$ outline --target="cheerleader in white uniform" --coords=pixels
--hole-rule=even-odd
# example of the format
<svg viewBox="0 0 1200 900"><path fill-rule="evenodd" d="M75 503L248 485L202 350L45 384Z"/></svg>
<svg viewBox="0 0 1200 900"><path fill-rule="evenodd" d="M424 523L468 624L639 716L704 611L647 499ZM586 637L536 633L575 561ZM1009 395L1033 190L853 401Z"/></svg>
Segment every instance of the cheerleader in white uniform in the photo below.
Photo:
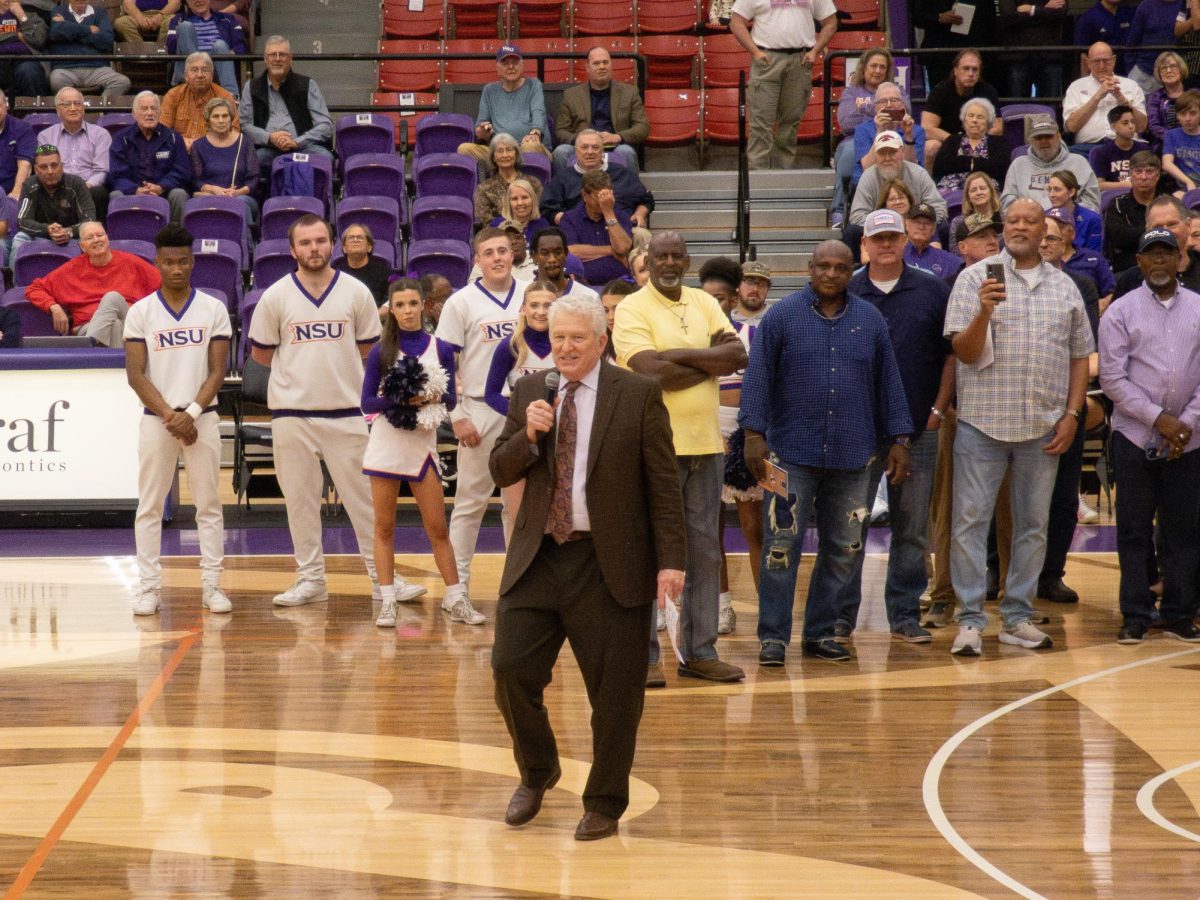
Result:
<svg viewBox="0 0 1200 900"><path fill-rule="evenodd" d="M366 361L361 404L364 414L375 414L362 467L370 481L375 518L374 539L375 557L383 603L377 626L390 628L397 623L397 598L394 580L394 541L399 483L408 481L433 550L434 560L446 587L443 606L450 610L467 596L458 576L453 550L449 540L437 452L437 428L455 402L453 347L422 330L423 296L418 280L404 278L391 283L381 342L371 349ZM423 391L404 401L384 394L401 372L414 373L412 359L418 360L426 381ZM484 616L464 614L454 620L481 625ZM413 412L399 428L392 420L400 419L405 401Z"/></svg>
<svg viewBox="0 0 1200 900"><path fill-rule="evenodd" d="M515 330L511 336L500 341L494 353L485 387L485 401L493 410L506 417L508 413L508 398L517 380L522 376L554 367L548 328L548 311L559 293L554 285L544 280L537 280L527 285ZM523 496L524 479L502 490L505 508L513 512L504 523L505 543L509 542L513 522Z"/></svg>

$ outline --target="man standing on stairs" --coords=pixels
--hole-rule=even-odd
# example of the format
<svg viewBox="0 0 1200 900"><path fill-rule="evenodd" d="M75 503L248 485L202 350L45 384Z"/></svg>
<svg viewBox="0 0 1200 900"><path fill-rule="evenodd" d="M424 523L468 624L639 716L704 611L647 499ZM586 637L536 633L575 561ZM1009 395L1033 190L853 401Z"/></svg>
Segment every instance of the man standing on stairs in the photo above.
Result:
<svg viewBox="0 0 1200 900"><path fill-rule="evenodd" d="M796 132L812 93L812 69L837 29L837 11L833 0L735 0L729 29L751 56L752 62L748 92L749 124L748 154L750 169L798 168Z"/></svg>

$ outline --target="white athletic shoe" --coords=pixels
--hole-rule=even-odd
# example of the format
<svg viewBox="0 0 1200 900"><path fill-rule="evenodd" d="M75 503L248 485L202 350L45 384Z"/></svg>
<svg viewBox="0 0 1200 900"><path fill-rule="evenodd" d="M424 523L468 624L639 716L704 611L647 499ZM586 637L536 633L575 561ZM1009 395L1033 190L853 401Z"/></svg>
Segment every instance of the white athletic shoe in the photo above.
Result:
<svg viewBox="0 0 1200 900"><path fill-rule="evenodd" d="M391 601L384 601L381 611L375 623L378 627L395 627L397 620L397 602L393 600Z"/></svg>
<svg viewBox="0 0 1200 900"><path fill-rule="evenodd" d="M147 588L139 591L132 605L133 613L138 616L148 616L155 615L160 609L161 601L159 589L155 588Z"/></svg>
<svg viewBox="0 0 1200 900"><path fill-rule="evenodd" d="M981 637L979 629L972 626L961 625L950 652L954 655L969 656L981 656Z"/></svg>
<svg viewBox="0 0 1200 900"><path fill-rule="evenodd" d="M1099 522L1100 516L1099 512L1095 509L1090 507L1085 501L1081 494L1078 501L1077 518L1079 524L1094 524Z"/></svg>
<svg viewBox="0 0 1200 900"><path fill-rule="evenodd" d="M315 603L328 602L327 586L324 580L319 581L300 579L285 591L273 597L273 604L277 606L294 607Z"/></svg>
<svg viewBox="0 0 1200 900"><path fill-rule="evenodd" d="M737 616L735 611L731 606L719 609L718 630L718 634L729 634L735 632Z"/></svg>
<svg viewBox="0 0 1200 900"><path fill-rule="evenodd" d="M667 628L664 609L657 609L656 630L661 632Z"/></svg>
<svg viewBox="0 0 1200 900"><path fill-rule="evenodd" d="M1042 649L1052 647L1053 643L1051 638L1036 627L1030 622L1026 621L1010 628L1002 629L999 635L1000 642L1029 649Z"/></svg>
<svg viewBox="0 0 1200 900"><path fill-rule="evenodd" d="M203 587L202 600L202 605L213 613L228 613L232 611L232 604L229 598L218 585L212 585Z"/></svg>
<svg viewBox="0 0 1200 900"><path fill-rule="evenodd" d="M450 614L451 622L459 622L471 625L480 625L486 622L486 617L475 609L467 597L463 596L448 606L444 600L441 608Z"/></svg>
<svg viewBox="0 0 1200 900"><path fill-rule="evenodd" d="M410 602L419 598L427 593L427 587L407 582L403 580L397 580L394 585L396 592L396 598L398 602L405 603ZM372 582L372 600L378 601L383 600L379 582Z"/></svg>

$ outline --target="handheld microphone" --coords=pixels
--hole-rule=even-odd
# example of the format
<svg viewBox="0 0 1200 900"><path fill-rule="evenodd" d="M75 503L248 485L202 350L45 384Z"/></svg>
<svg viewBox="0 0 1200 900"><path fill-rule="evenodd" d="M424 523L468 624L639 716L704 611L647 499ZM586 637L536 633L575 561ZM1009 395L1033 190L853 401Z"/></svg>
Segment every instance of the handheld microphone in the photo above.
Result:
<svg viewBox="0 0 1200 900"><path fill-rule="evenodd" d="M554 403L561 381L561 375L559 371L555 369L549 371L545 378L546 400L552 407Z"/></svg>

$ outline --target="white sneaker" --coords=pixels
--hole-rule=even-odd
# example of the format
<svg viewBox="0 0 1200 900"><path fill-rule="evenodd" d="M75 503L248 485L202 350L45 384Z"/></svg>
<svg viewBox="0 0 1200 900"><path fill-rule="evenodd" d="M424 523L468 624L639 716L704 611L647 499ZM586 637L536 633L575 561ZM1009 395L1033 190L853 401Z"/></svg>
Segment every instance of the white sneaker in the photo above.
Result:
<svg viewBox="0 0 1200 900"><path fill-rule="evenodd" d="M972 626L961 625L950 652L954 655L969 656L981 656L981 635L979 629Z"/></svg>
<svg viewBox="0 0 1200 900"><path fill-rule="evenodd" d="M381 611L375 623L378 627L395 627L397 619L397 602L393 600L391 601L384 601Z"/></svg>
<svg viewBox="0 0 1200 900"><path fill-rule="evenodd" d="M1099 522L1100 516L1098 511L1090 507L1085 501L1081 494L1078 501L1077 519L1079 524L1094 524Z"/></svg>
<svg viewBox="0 0 1200 900"><path fill-rule="evenodd" d="M731 606L720 609L718 623L718 634L729 634L734 632L736 627L736 612Z"/></svg>
<svg viewBox="0 0 1200 900"><path fill-rule="evenodd" d="M133 614L140 616L149 616L154 615L159 611L161 603L159 588L147 588L139 591L132 605Z"/></svg>
<svg viewBox="0 0 1200 900"><path fill-rule="evenodd" d="M398 579L394 585L396 592L396 598L398 602L410 602L426 594L427 590L425 587ZM379 583L372 581L372 601L379 601L383 599Z"/></svg>
<svg viewBox="0 0 1200 900"><path fill-rule="evenodd" d="M656 626L656 630L661 632L665 630L667 626L666 627L665 613L661 608L657 610Z"/></svg>
<svg viewBox="0 0 1200 900"><path fill-rule="evenodd" d="M214 613L228 613L232 611L232 604L229 598L218 585L212 585L203 587L202 600L202 605Z"/></svg>
<svg viewBox="0 0 1200 900"><path fill-rule="evenodd" d="M1053 643L1051 638L1036 627L1030 622L1026 621L1010 628L1002 629L999 635L1000 642L1029 649L1042 649L1052 647Z"/></svg>
<svg viewBox="0 0 1200 900"><path fill-rule="evenodd" d="M327 602L328 594L325 581L320 581L300 579L284 592L277 595L273 598L273 604L277 606L295 607L314 603Z"/></svg>
<svg viewBox="0 0 1200 900"><path fill-rule="evenodd" d="M486 617L475 609L467 597L463 596L448 607L444 601L442 605L443 610L450 613L451 622L459 622L471 625L479 625L486 622Z"/></svg>

